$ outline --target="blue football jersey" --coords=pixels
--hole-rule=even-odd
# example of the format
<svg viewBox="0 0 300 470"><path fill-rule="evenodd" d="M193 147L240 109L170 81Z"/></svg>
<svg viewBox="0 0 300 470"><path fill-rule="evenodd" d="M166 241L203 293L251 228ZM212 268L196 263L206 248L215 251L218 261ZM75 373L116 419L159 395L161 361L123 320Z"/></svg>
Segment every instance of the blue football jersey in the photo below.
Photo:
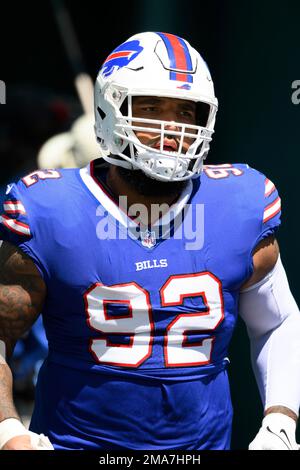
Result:
<svg viewBox="0 0 300 470"><path fill-rule="evenodd" d="M49 355L41 370L37 388L36 404L31 425L33 431L46 433L57 449L223 449L229 447L232 412L226 369L228 346L236 323L240 288L253 272L252 251L263 238L273 234L280 224L280 199L274 184L259 172L243 164L206 166L200 178L189 181L179 199L169 210L155 220L150 227L141 223L127 210L125 197L119 207L105 186L105 166L94 173L98 160L82 169L51 170L34 172L12 185L6 197L1 223L1 237L19 247L34 261L47 286L47 296L42 314L49 344Z"/></svg>

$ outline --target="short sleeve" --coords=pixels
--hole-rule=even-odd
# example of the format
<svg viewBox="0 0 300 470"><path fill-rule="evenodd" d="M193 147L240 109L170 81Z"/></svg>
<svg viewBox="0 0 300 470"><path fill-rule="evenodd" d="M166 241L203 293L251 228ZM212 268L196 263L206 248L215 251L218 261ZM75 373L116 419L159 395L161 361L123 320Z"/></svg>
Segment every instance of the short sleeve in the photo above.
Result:
<svg viewBox="0 0 300 470"><path fill-rule="evenodd" d="M12 243L17 246L30 239L32 235L31 233L30 224L27 211L23 201L21 200L21 196L17 184L13 183L7 187L6 194L3 203L3 208L1 216L0 233L0 238L5 241Z"/></svg>
<svg viewBox="0 0 300 470"><path fill-rule="evenodd" d="M30 208L28 209L29 204L19 188L24 183L20 182L7 185L6 194L3 203L2 213L0 217L0 239L11 243L15 246L19 248L30 257L38 269L42 277L45 278L45 274L36 245L36 241L34 238L32 226L29 214Z"/></svg>

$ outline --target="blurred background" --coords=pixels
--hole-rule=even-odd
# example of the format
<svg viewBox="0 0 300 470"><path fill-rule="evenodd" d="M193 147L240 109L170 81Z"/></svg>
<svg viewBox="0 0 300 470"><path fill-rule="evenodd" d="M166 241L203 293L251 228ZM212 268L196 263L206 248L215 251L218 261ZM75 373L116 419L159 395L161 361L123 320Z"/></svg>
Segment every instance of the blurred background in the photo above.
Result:
<svg viewBox="0 0 300 470"><path fill-rule="evenodd" d="M278 236L283 259L296 300L300 304L300 289L298 283L299 250L296 245L298 237L298 178L300 174L300 106L292 103L292 81L300 80L299 37L300 2L296 0L275 1L241 0L213 1L191 0L187 3L177 0L133 0L120 4L90 0L61 2L51 0L19 2L13 1L1 3L0 58L0 79L6 83L6 104L0 105L0 189L2 195L6 184L40 166L79 166L87 157L81 153L90 145L87 154L93 159L98 151L90 137L92 118L82 120L83 108L74 84L75 76L84 72L93 82L104 59L117 46L135 33L148 30L170 32L185 38L202 53L211 70L220 107L218 113L214 139L207 163L245 162L263 172L276 184L283 201L283 225ZM262 409L251 370L248 339L243 325L239 322L230 351L230 371L232 396L235 411L232 449L245 449L260 425ZM39 353L25 367L21 360L28 343L20 344L15 357L15 374L20 383L16 393L25 393L30 403L35 376L36 360L45 354L44 339L40 337L38 324L36 334L30 334L29 349ZM87 90L90 85L88 78L83 85Z"/></svg>

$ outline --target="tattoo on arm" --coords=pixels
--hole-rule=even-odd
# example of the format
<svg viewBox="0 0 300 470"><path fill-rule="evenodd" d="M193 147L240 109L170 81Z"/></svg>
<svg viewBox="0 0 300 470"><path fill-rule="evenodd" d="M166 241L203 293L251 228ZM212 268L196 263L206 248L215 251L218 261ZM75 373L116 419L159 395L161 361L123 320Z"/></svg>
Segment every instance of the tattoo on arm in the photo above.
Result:
<svg viewBox="0 0 300 470"><path fill-rule="evenodd" d="M9 350L16 340L24 334L31 326L37 318L42 308L46 293L46 289L45 284L32 260L27 255L17 248L10 244L5 242L0 249L0 338L5 341Z"/></svg>
<svg viewBox="0 0 300 470"><path fill-rule="evenodd" d="M17 412L13 402L12 395L12 374L10 369L7 364L0 364L0 395L1 399L0 414L0 422L6 419L11 418L15 418L20 419Z"/></svg>
<svg viewBox="0 0 300 470"><path fill-rule="evenodd" d="M41 312L46 293L46 286L32 260L23 252L5 241L0 248L0 339L5 342L8 355L12 353L15 342L30 328ZM19 418L14 406L12 396L12 377L11 372L7 364L2 362L0 365L0 421L13 417Z"/></svg>

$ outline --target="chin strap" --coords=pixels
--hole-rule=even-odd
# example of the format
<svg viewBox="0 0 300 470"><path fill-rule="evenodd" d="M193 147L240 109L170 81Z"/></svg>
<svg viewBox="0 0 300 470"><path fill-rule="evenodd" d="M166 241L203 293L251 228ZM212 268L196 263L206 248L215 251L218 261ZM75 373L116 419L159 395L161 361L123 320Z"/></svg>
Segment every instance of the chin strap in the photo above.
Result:
<svg viewBox="0 0 300 470"><path fill-rule="evenodd" d="M184 178L187 172L188 168L189 161L184 161L183 157L167 156L149 152L145 151L137 154L137 163L139 167L147 173L148 170L150 170L152 177L159 179L161 177L166 178L171 181L175 181L179 179Z"/></svg>

